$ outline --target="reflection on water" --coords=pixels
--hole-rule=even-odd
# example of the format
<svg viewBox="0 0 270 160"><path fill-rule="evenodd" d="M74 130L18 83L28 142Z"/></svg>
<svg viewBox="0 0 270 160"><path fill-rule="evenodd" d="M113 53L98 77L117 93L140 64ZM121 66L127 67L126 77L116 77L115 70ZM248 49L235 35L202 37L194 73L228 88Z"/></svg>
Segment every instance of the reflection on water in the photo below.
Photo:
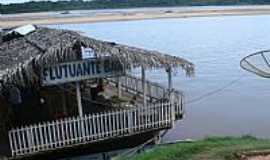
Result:
<svg viewBox="0 0 270 160"><path fill-rule="evenodd" d="M124 22L114 22L90 24L56 25L52 27L65 28L83 31L87 35L100 39L113 41L154 50L157 50L185 58L193 62L196 66L196 77L187 79L181 71L173 79L175 88L180 89L185 91L187 101L193 100L200 96L226 85L242 76L241 79L229 87L213 95L186 105L186 116L184 120L178 122L177 127L166 136L167 140L187 138L200 138L211 135L236 135L249 134L261 137L270 137L270 123L269 119L270 111L270 80L260 78L242 70L239 65L239 61L245 56L258 50L270 49L270 16L247 16L237 17L219 17L178 19L148 20ZM166 78L160 78L167 76L162 70L148 73L148 78L166 85L167 83Z"/></svg>

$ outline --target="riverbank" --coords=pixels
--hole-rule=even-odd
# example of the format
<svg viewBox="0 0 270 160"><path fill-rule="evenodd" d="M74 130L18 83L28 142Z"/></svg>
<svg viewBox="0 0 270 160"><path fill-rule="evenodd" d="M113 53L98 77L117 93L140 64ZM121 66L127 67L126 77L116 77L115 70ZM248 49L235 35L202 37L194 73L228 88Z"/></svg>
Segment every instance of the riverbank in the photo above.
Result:
<svg viewBox="0 0 270 160"><path fill-rule="evenodd" d="M4 28L18 26L28 24L46 25L55 24L67 24L90 23L98 22L117 21L139 20L148 19L171 18L178 18L199 17L222 16L230 16L253 15L266 15L270 14L270 5L256 6L222 6L200 7L183 7L149 8L127 9L103 10L94 10L80 11L60 12L53 12L31 13L3 15L0 16L0 28Z"/></svg>
<svg viewBox="0 0 270 160"><path fill-rule="evenodd" d="M144 152L134 157L133 160L148 160L152 159L159 160L169 160L173 159L182 160L238 160L270 160L270 140L260 139L248 136L244 136L239 138L228 137L220 138L206 138L206 139L193 142L185 142L169 145L164 145L155 147L148 152Z"/></svg>

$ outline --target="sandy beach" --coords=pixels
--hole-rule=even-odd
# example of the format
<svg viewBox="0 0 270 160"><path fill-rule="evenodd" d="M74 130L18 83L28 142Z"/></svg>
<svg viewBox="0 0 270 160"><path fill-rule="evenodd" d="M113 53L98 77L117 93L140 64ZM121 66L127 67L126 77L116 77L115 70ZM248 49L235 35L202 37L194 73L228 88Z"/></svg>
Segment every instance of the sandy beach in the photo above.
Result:
<svg viewBox="0 0 270 160"><path fill-rule="evenodd" d="M265 15L270 14L270 5L266 5L262 6L221 6L199 7L178 7L156 8L149 8L127 9L99 10L91 10L87 11L83 10L79 11L70 11L67 15L62 12L53 12L31 13L16 14L4 15L0 15L0 28L4 28L18 26L26 24L48 25L53 24L67 24L74 23L72 24L85 23L103 22L112 21L118 21L139 20L148 19L171 18L178 18L199 17L222 16L233 16L256 15Z"/></svg>

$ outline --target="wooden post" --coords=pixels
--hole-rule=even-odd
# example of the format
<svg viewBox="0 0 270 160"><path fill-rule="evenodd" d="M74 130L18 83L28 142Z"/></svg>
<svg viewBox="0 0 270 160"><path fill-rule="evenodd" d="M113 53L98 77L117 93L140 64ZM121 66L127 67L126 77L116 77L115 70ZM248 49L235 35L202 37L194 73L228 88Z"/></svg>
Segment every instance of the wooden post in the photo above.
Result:
<svg viewBox="0 0 270 160"><path fill-rule="evenodd" d="M78 112L80 117L84 116L83 115L82 105L81 98L80 83L81 82L76 82L76 91L78 106Z"/></svg>
<svg viewBox="0 0 270 160"><path fill-rule="evenodd" d="M170 69L169 67L167 71L168 75L168 88L171 93L172 90L172 86L173 88L172 84L173 86L172 81L172 71L171 66Z"/></svg>
<svg viewBox="0 0 270 160"><path fill-rule="evenodd" d="M87 98L90 100L92 100L91 89L91 85L90 81L86 81L85 85L86 87L85 86L86 90Z"/></svg>
<svg viewBox="0 0 270 160"><path fill-rule="evenodd" d="M63 112L66 116L67 114L67 109L66 98L67 94L66 96L66 92L64 89L61 94L62 94L62 102ZM64 87L65 89L65 86Z"/></svg>
<svg viewBox="0 0 270 160"><path fill-rule="evenodd" d="M154 140L154 144L157 145L161 143L161 139L160 132L159 130L156 134L155 132Z"/></svg>
<svg viewBox="0 0 270 160"><path fill-rule="evenodd" d="M141 67L141 72L142 82L143 96L143 106L146 107L147 105L147 97L146 99L147 89L146 82L145 71L144 67Z"/></svg>
<svg viewBox="0 0 270 160"><path fill-rule="evenodd" d="M172 92L172 70L170 66L167 71L168 75L168 84L169 96L171 111L171 125L172 129L174 127L175 115L175 107L174 100L174 96Z"/></svg>
<svg viewBox="0 0 270 160"><path fill-rule="evenodd" d="M121 79L120 75L117 79L117 83L119 83L117 85L118 89L117 87L118 91L118 97L120 98L122 94L122 90L121 87L122 89L121 84Z"/></svg>

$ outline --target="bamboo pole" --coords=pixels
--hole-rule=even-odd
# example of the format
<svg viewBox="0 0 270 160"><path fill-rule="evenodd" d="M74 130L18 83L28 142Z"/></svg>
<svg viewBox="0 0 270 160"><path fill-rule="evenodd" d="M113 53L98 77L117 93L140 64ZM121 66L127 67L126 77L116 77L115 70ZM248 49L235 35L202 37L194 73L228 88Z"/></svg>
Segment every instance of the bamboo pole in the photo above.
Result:
<svg viewBox="0 0 270 160"><path fill-rule="evenodd" d="M168 88L171 93L173 85L172 80L172 70L170 66L167 70L168 76Z"/></svg>
<svg viewBox="0 0 270 160"><path fill-rule="evenodd" d="M169 96L171 111L170 109L171 113L171 116L170 114L171 118L171 127L174 128L175 112L174 96L174 94L172 94L172 89L173 85L172 80L172 70L170 66L167 70L168 76L168 84Z"/></svg>
<svg viewBox="0 0 270 160"><path fill-rule="evenodd" d="M141 67L141 72L142 82L143 96L143 106L146 107L147 105L147 100L146 96L147 92L146 81L145 68L143 67Z"/></svg>
<svg viewBox="0 0 270 160"><path fill-rule="evenodd" d="M66 97L66 92L64 89L61 94L62 98L61 96L62 100L62 106L63 112L66 116L67 114L67 110ZM64 85L64 87L65 87L65 86Z"/></svg>
<svg viewBox="0 0 270 160"><path fill-rule="evenodd" d="M117 81L118 85L117 83L118 95L119 99L122 95L122 91L121 87L122 89L121 84L122 86L121 82L121 78L120 75L117 79Z"/></svg>
<svg viewBox="0 0 270 160"><path fill-rule="evenodd" d="M84 116L83 115L82 105L81 98L80 83L81 82L76 82L76 91L78 106L78 112L80 117Z"/></svg>

